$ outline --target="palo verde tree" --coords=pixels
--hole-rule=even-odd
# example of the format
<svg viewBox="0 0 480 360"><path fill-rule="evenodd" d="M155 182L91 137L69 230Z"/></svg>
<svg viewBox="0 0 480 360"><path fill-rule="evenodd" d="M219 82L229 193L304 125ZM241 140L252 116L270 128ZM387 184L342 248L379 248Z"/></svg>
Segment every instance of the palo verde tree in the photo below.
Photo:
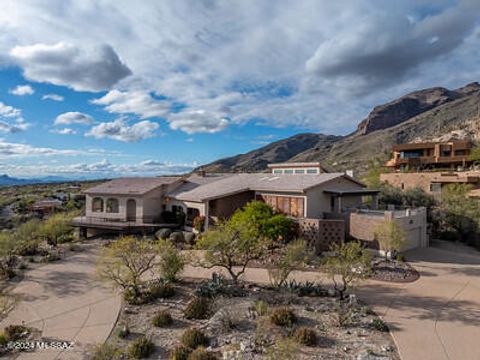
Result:
<svg viewBox="0 0 480 360"><path fill-rule="evenodd" d="M307 245L305 241L300 239L291 242L285 246L281 257L276 262L271 269L268 269L269 278L273 286L279 287L285 284L291 272L297 267L309 261L310 255L307 249Z"/></svg>
<svg viewBox="0 0 480 360"><path fill-rule="evenodd" d="M326 258L325 265L327 271L330 275L334 285L334 289L339 296L341 300L343 300L348 289L354 285L358 281L366 278L369 276L371 269L371 256L365 248L358 242L347 242L349 243L336 244L332 245L331 250L334 254L333 256Z"/></svg>
<svg viewBox="0 0 480 360"><path fill-rule="evenodd" d="M381 250L384 251L385 260L388 260L388 256L394 251L400 251L405 245L407 241L406 231L396 222L392 220L388 220L382 222L375 227L374 232L374 237L378 242Z"/></svg>
<svg viewBox="0 0 480 360"><path fill-rule="evenodd" d="M156 264L155 261L157 253L156 248L153 243L145 239L137 239L131 236L121 238L110 245L101 249L97 262L97 273L100 279L110 284L115 288L119 288L124 291L130 290L137 299L141 294L141 287L143 283L142 277L148 272L153 270Z"/></svg>
<svg viewBox="0 0 480 360"><path fill-rule="evenodd" d="M227 270L233 282L237 283L240 276L244 274L247 266L251 261L260 257L265 251L267 240L259 235L250 223L237 221L233 222L231 220L219 224L216 228L205 232L198 241L196 245L197 249L204 250L204 254L202 259L197 259L193 264L206 268L221 267Z"/></svg>

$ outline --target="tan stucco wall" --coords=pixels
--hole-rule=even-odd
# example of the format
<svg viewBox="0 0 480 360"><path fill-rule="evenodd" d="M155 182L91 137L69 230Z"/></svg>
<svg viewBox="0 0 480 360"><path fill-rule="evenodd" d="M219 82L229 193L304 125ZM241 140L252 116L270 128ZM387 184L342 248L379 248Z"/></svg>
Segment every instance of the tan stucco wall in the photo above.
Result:
<svg viewBox="0 0 480 360"><path fill-rule="evenodd" d="M323 213L331 211L330 204L331 195L325 194L323 191L327 189L332 190L358 190L363 188L361 185L348 179L341 177L343 178L338 178L311 189L307 190L306 195L307 196L306 213L306 218L315 218L319 219L323 218ZM350 197L341 199L343 207L356 207L360 205L362 201L361 197Z"/></svg>
<svg viewBox="0 0 480 360"><path fill-rule="evenodd" d="M378 248L375 238L375 230L380 224L386 221L393 220L405 230L408 240L407 245L401 250L403 251L419 247L428 247L428 241L427 228L426 209L416 209L408 215L405 211L403 215L398 212L395 213L391 211L368 213L351 213L349 220L349 235L356 239L369 242L374 242L373 247Z"/></svg>
<svg viewBox="0 0 480 360"><path fill-rule="evenodd" d="M425 191L425 192L430 193L430 185L433 178L438 177L438 173L432 172L429 173L386 173L380 175L380 180L389 184L395 187L402 189L402 183L403 185L403 189L408 189L419 188Z"/></svg>

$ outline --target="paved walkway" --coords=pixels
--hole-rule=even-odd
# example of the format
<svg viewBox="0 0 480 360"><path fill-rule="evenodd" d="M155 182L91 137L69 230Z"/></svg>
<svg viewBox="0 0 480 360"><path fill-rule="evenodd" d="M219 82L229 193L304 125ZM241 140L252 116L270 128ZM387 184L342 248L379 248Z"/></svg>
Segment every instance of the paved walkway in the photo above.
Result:
<svg viewBox="0 0 480 360"><path fill-rule="evenodd" d="M42 336L53 340L70 341L75 342L73 350L39 350L32 353L22 353L16 358L21 359L66 359L71 360L84 358L85 354L94 344L102 343L106 340L115 324L121 305L121 300L109 290L101 286L94 278L96 249L93 245L65 260L48 264L27 272L25 277L14 290L21 300L5 320L0 323L0 329L10 324L24 324L42 330Z"/></svg>
<svg viewBox="0 0 480 360"><path fill-rule="evenodd" d="M397 284L369 281L361 285L357 290L359 297L368 302L384 319L389 325L401 356L402 360L480 360L480 255L473 249L450 245L446 249L436 248L421 249L407 253L407 257L421 274L421 278L415 282L407 284ZM268 283L268 272L263 269L248 269L243 280L261 283ZM314 272L294 272L293 277L298 281L315 281L322 280L322 275ZM210 277L211 270L192 268L187 268L184 276L202 278Z"/></svg>

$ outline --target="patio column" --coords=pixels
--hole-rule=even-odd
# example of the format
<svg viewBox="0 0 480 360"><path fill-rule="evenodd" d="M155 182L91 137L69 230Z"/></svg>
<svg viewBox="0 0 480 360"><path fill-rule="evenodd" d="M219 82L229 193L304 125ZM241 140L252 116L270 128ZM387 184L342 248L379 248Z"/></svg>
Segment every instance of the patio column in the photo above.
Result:
<svg viewBox="0 0 480 360"><path fill-rule="evenodd" d="M204 204L204 212L205 220L204 229L207 230L209 226L209 201L206 201Z"/></svg>
<svg viewBox="0 0 480 360"><path fill-rule="evenodd" d="M337 204L338 208L337 209L337 213L341 213L342 211L342 197L340 194L337 198L338 200Z"/></svg>

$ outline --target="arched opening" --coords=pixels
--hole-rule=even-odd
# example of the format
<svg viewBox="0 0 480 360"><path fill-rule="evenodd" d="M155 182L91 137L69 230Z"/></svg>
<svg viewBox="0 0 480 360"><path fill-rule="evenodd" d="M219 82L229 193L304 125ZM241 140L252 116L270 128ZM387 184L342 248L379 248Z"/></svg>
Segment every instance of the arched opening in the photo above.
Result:
<svg viewBox="0 0 480 360"><path fill-rule="evenodd" d="M118 199L112 198L108 198L106 204L106 212L109 213L119 213L119 203Z"/></svg>
<svg viewBox="0 0 480 360"><path fill-rule="evenodd" d="M129 199L127 202L127 221L136 221L136 201L133 199Z"/></svg>
<svg viewBox="0 0 480 360"><path fill-rule="evenodd" d="M103 199L101 198L94 198L92 201L92 212L96 213L101 212L103 212Z"/></svg>

